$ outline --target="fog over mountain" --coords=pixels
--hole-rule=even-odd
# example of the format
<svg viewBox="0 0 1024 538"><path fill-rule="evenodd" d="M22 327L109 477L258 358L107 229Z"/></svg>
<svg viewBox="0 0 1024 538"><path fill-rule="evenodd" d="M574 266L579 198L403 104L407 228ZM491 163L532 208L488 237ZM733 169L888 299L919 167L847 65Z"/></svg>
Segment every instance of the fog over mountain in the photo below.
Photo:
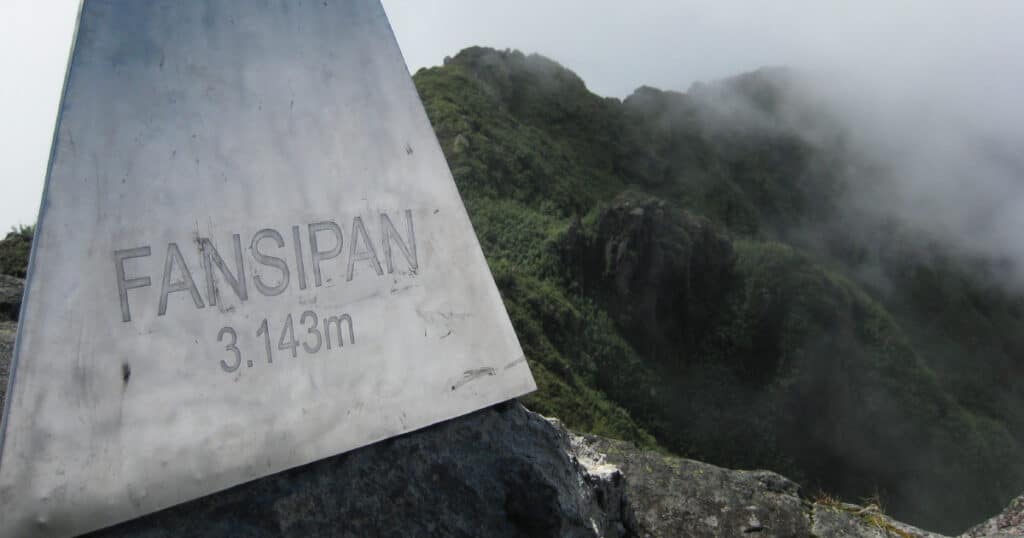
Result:
<svg viewBox="0 0 1024 538"><path fill-rule="evenodd" d="M923 182L933 175L929 167L949 171L935 156L967 151L959 129L982 130L1003 143L1021 139L1024 112L1017 103L1024 92L1024 61L1018 51L1024 50L1024 6L1012 1L939 4L918 0L895 4L878 0L835 5L790 0L767 3L646 0L635 2L569 0L555 3L530 0L509 5L487 2L384 0L384 4L411 71L440 63L443 57L472 44L540 52L574 68L595 93L623 98L640 85L683 91L697 81L710 81L763 66L784 65L822 75L853 119L879 118L884 122L864 121L882 133L864 133L869 139L914 141L909 158L930 163L912 167ZM0 133L0 180L6 196L0 198L0 228L32 223L37 209L77 1L43 2L12 0L0 4L0 20L5 21L0 37L0 113L7 119ZM995 235L1012 235L1013 220L1002 217L984 225ZM941 208L950 188L957 195L962 190L955 186L934 191L930 205ZM1006 185L983 182L993 195Z"/></svg>
<svg viewBox="0 0 1024 538"><path fill-rule="evenodd" d="M1024 285L1024 241L1018 231L1024 229L1024 106L1010 101L993 101L991 94L950 93L951 86L910 85L898 80L873 80L852 74L806 69L777 69L783 93L779 95L777 115L752 107L746 96L708 90L721 84L697 84L711 106L721 109L720 119L725 118L736 127L763 129L779 122L822 147L843 151L858 167L832 171L847 176L839 224L851 232L876 233L883 225L898 226L917 238L971 256L980 256L998 264L1009 285Z"/></svg>
<svg viewBox="0 0 1024 538"><path fill-rule="evenodd" d="M1017 284L1024 275L1024 241L1018 231L1024 229L1024 105L1010 101L999 101L995 95L944 95L941 87L932 95L930 86L916 86L919 96L911 93L902 96L880 84L873 85L863 80L809 75L800 90L821 101L825 113L835 116L848 135L848 148L879 168L876 177L863 177L851 187L851 200L866 217L901 219L934 240L968 253L1012 260L1014 267L1009 267Z"/></svg>

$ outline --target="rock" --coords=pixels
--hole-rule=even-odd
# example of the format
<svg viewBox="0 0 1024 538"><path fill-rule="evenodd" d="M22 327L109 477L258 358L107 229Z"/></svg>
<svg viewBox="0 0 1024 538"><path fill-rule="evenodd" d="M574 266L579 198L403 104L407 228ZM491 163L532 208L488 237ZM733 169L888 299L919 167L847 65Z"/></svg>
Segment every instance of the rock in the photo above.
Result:
<svg viewBox="0 0 1024 538"><path fill-rule="evenodd" d="M0 274L0 321L17 321L24 287L24 280L10 275Z"/></svg>
<svg viewBox="0 0 1024 538"><path fill-rule="evenodd" d="M559 537L622 536L627 533L622 517L622 478L616 469L592 473L572 458L567 433L513 401L374 445L259 480L94 534L103 537L142 536L150 537L179 536L392 536L399 537L432 536Z"/></svg>
<svg viewBox="0 0 1024 538"><path fill-rule="evenodd" d="M1004 511L983 523L968 530L961 538L1004 538L1024 536L1024 494L1014 499Z"/></svg>
<svg viewBox="0 0 1024 538"><path fill-rule="evenodd" d="M562 258L566 266L575 270L575 278L593 295L602 299L617 322L630 336L629 341L645 355L657 358L662 350L694 349L693 339L707 333L715 311L733 278L736 258L731 241L717 230L709 220L669 208L664 201L651 197L627 194L621 196L609 207L601 211L592 225L577 224L571 227L564 241Z"/></svg>
<svg viewBox="0 0 1024 538"><path fill-rule="evenodd" d="M699 462L636 449L627 443L593 436L572 437L572 445L582 461L615 465L625 477L625 495L633 517L630 526L637 536L655 538L680 536L693 537L861 537L942 538L937 535L891 520L874 507L863 507L837 502L814 502L801 496L798 485L783 476L767 471L744 471L730 470Z"/></svg>
<svg viewBox="0 0 1024 538"><path fill-rule="evenodd" d="M0 321L0 403L5 403L12 356L17 324L9 321Z"/></svg>

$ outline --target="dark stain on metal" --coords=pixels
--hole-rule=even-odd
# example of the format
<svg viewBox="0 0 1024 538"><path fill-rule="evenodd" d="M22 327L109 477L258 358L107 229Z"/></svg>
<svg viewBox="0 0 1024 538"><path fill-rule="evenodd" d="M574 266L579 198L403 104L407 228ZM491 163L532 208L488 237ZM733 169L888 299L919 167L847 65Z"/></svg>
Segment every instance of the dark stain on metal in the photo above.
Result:
<svg viewBox="0 0 1024 538"><path fill-rule="evenodd" d="M507 370L521 363L526 362L526 358L525 356L521 356L517 359L512 361L505 365L503 369Z"/></svg>
<svg viewBox="0 0 1024 538"><path fill-rule="evenodd" d="M131 375L131 366L127 363L123 363L121 368L122 372L122 378L124 387L129 383Z"/></svg>
<svg viewBox="0 0 1024 538"><path fill-rule="evenodd" d="M451 387L452 392L456 390L462 386L472 381L483 377L496 375L495 369L490 367L482 367L484 368L479 368L468 370L464 372L462 378Z"/></svg>

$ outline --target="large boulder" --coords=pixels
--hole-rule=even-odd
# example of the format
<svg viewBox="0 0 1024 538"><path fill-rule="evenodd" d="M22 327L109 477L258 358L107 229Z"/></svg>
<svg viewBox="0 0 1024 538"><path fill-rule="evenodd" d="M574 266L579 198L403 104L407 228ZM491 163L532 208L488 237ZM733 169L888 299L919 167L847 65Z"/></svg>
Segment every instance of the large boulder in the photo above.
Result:
<svg viewBox="0 0 1024 538"><path fill-rule="evenodd" d="M409 434L255 481L94 534L103 537L145 536L149 537L194 536L252 537L385 536L403 537L426 536L562 537L623 536L628 533L623 519L622 478L615 468L592 473L571 456L568 433L512 401Z"/></svg>
<svg viewBox="0 0 1024 538"><path fill-rule="evenodd" d="M844 503L822 496L815 501L803 497L797 484L774 472L731 470L700 462L637 449L626 443L594 436L574 437L573 445L582 460L613 465L625 476L625 494L632 516L632 529L636 536L647 538L676 537L815 537L863 537L942 538L938 535L891 520L876 506L860 506Z"/></svg>

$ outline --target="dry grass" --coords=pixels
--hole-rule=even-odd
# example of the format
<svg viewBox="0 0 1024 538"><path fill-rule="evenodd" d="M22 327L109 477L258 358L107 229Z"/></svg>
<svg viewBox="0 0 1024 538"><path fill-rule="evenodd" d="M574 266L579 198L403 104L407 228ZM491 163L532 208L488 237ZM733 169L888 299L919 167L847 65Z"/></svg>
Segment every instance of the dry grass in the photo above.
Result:
<svg viewBox="0 0 1024 538"><path fill-rule="evenodd" d="M815 504L831 508L842 509L844 503L837 498L828 493L820 490L815 496L813 501Z"/></svg>
<svg viewBox="0 0 1024 538"><path fill-rule="evenodd" d="M901 538L916 538L912 534L893 525L889 517L885 515L881 499L877 493L861 500L862 506L846 503L826 492L821 491L814 496L814 504L824 507L849 513L859 518L866 524L883 531L887 534Z"/></svg>

